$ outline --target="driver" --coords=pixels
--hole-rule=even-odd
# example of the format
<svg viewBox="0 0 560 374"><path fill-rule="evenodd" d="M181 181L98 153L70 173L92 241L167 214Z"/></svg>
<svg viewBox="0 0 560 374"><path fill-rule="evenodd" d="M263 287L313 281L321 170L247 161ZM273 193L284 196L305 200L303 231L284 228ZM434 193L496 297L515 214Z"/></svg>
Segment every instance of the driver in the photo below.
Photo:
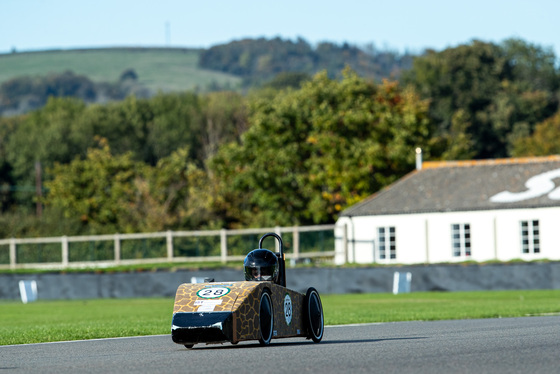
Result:
<svg viewBox="0 0 560 374"><path fill-rule="evenodd" d="M279 266L277 255L266 249L255 249L247 255L244 261L244 267L245 279L248 281L271 281L278 284Z"/></svg>

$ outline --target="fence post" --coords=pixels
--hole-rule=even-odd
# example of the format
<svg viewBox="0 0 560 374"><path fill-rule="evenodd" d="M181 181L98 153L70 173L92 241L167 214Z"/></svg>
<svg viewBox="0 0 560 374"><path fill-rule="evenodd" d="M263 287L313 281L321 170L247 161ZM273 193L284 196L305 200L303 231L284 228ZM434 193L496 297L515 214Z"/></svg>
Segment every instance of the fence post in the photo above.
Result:
<svg viewBox="0 0 560 374"><path fill-rule="evenodd" d="M121 255L120 236L117 232L114 236L114 259L117 264L120 263Z"/></svg>
<svg viewBox="0 0 560 374"><path fill-rule="evenodd" d="M62 236L61 240L62 254L62 266L65 268L67 268L69 264L69 255L68 240L67 236Z"/></svg>
<svg viewBox="0 0 560 374"><path fill-rule="evenodd" d="M221 262L225 264L227 261L227 230L225 229L221 229L220 233L221 243Z"/></svg>
<svg viewBox="0 0 560 374"><path fill-rule="evenodd" d="M166 236L167 251L167 255L168 261L172 262L173 258L173 234L171 230L168 230Z"/></svg>
<svg viewBox="0 0 560 374"><path fill-rule="evenodd" d="M16 240L13 238L10 239L9 249L10 263L10 267L11 269L15 269L16 265Z"/></svg>
<svg viewBox="0 0 560 374"><path fill-rule="evenodd" d="M278 236L282 237L281 228L280 226L276 226L274 231ZM274 240L275 246L275 252L279 252L279 242L276 240Z"/></svg>
<svg viewBox="0 0 560 374"><path fill-rule="evenodd" d="M348 244L348 225L345 223L343 226L343 235L342 242L343 240L344 258L344 262L346 265L349 261Z"/></svg>
<svg viewBox="0 0 560 374"><path fill-rule="evenodd" d="M294 259L295 261L299 260L299 249L300 245L299 236L299 228L297 225L295 228L294 226L293 237L293 251Z"/></svg>

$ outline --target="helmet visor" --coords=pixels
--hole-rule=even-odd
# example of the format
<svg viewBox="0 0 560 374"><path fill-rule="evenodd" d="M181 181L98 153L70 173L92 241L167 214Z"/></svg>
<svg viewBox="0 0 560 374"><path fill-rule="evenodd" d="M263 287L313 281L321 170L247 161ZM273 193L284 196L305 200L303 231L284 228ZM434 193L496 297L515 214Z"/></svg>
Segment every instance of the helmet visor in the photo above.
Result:
<svg viewBox="0 0 560 374"><path fill-rule="evenodd" d="M249 270L251 278L256 281L269 281L273 280L273 268L269 266L265 267L261 267L255 266L257 267L251 267Z"/></svg>

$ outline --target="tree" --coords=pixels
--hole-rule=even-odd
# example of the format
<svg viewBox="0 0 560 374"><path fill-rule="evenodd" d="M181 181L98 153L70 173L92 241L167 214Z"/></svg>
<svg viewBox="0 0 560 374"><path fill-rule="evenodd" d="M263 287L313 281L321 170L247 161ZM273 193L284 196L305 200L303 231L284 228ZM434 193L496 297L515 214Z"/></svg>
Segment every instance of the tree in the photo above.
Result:
<svg viewBox="0 0 560 374"><path fill-rule="evenodd" d="M270 88L278 90L285 89L290 87L295 89L300 88L302 83L311 79L311 77L308 73L288 72L283 72L278 74L271 80L263 85L263 88Z"/></svg>
<svg viewBox="0 0 560 374"><path fill-rule="evenodd" d="M84 154L86 149L91 143L84 139L87 135L84 130L76 126L86 109L85 105L81 100L72 98L51 98L42 109L35 111L20 119L21 121L10 136L6 144L6 157L11 166L14 179L21 185L34 185L35 178L34 165L36 161L40 161L45 169L52 166L55 162L68 163L77 155Z"/></svg>
<svg viewBox="0 0 560 374"><path fill-rule="evenodd" d="M368 53L359 47L343 43L339 45L329 42L321 42L314 48L308 42L301 38L294 41L277 38L268 40L264 38L254 39L245 39L214 46L201 52L199 59L199 67L230 73L244 78L244 85L249 86L259 86L281 73L302 73L311 75L321 71L326 70L331 78L336 76L348 65L361 76L379 81L384 78L395 78L400 74L401 70L410 66L410 56L401 57L391 52L379 52L370 47Z"/></svg>
<svg viewBox="0 0 560 374"><path fill-rule="evenodd" d="M161 231L171 229L197 228L204 223L206 216L203 211L193 211L191 205L197 206L197 198L191 198L197 186L203 187L202 183L197 184L202 172L189 158L188 148L181 148L161 160L153 167L142 162L134 161L130 152L120 155L113 156L106 139L100 138L97 148L89 148L86 159L75 158L70 164L57 164L48 171L54 177L45 183L49 191L44 201L49 211L61 211L69 222L79 222L91 233L99 233Z"/></svg>
<svg viewBox="0 0 560 374"><path fill-rule="evenodd" d="M537 125L533 134L529 137L520 138L516 139L513 145L512 155L516 157L539 156L543 156L560 154L560 140L558 136L560 132L560 111L553 116Z"/></svg>
<svg viewBox="0 0 560 374"><path fill-rule="evenodd" d="M533 131L535 124L547 118L557 110L558 104L556 92L558 87L559 77L553 52L511 38L500 45L475 41L470 44L447 49L441 52L429 51L424 55L414 59L413 68L404 75L404 81L416 88L422 97L430 100L430 116L437 127L436 135L442 138L449 138L458 128L453 126L453 120L459 118L466 125L462 127L472 147L471 152L462 152L458 156L480 158L507 157L510 153L512 142L516 139L528 135ZM449 156L458 154L452 152Z"/></svg>
<svg viewBox="0 0 560 374"><path fill-rule="evenodd" d="M345 70L342 81L332 80L323 72L304 84L300 90L281 91L274 99L254 100L250 106L250 127L242 137L241 143L224 147L210 163L211 172L223 178L226 191L242 208L238 220L246 225L266 226L333 222L341 210L394 181L412 168L415 160L414 149L419 146L427 148L431 128L427 116L427 103L420 101L412 90L402 90L395 81L377 85L360 78L350 70Z"/></svg>
<svg viewBox="0 0 560 374"><path fill-rule="evenodd" d="M137 81L138 79L138 75L134 69L130 68L123 71L120 76L119 79L120 82L133 81Z"/></svg>
<svg viewBox="0 0 560 374"><path fill-rule="evenodd" d="M138 96L148 96L150 92L136 81L136 73L131 69L127 69L121 76L118 82L113 83L103 82L93 82L87 76L77 75L70 71L61 73L35 77L23 76L17 77L0 84L0 114L6 113L10 115L26 113L43 107L51 97L69 97L80 99L86 103L103 102L110 100L121 100L132 93Z"/></svg>
<svg viewBox="0 0 560 374"><path fill-rule="evenodd" d="M200 132L198 135L198 159L201 163L214 155L218 150L221 145L231 142L238 141L241 135L246 131L248 124L247 111L247 107L245 98L239 94L234 92L225 91L221 92L210 93L201 97L201 122L199 125Z"/></svg>
<svg viewBox="0 0 560 374"><path fill-rule="evenodd" d="M560 86L558 71L556 67L556 56L551 48L544 48L534 44L529 43L517 38L512 38L504 41L501 46L508 61L515 81L523 91L536 91L553 92L557 90Z"/></svg>
<svg viewBox="0 0 560 374"><path fill-rule="evenodd" d="M511 80L502 83L502 90L494 99L490 109L492 122L499 139L507 148L508 155L512 154L513 143L532 134L537 124L552 116L558 110L558 90L560 86L560 75L556 67L556 58L551 49L545 49L518 39L509 39L503 42L501 46L508 61L511 71Z"/></svg>
<svg viewBox="0 0 560 374"><path fill-rule="evenodd" d="M21 119L17 117L5 118L0 117L0 212L4 212L10 209L11 206L15 203L14 195L12 190L16 184L12 171L12 165L8 162L7 155L7 142L14 130L21 123Z"/></svg>
<svg viewBox="0 0 560 374"><path fill-rule="evenodd" d="M44 184L50 190L44 201L46 205L61 209L65 216L80 221L89 227L92 233L134 232L136 228L128 219L130 206L134 205L137 192L135 183L143 174L143 165L133 161L130 153L113 157L105 139L99 139L99 148L93 148L89 150L85 160L77 158L68 164L57 163L48 171L54 178Z"/></svg>
<svg viewBox="0 0 560 374"><path fill-rule="evenodd" d="M125 214L125 218L134 225L136 231L160 231L172 229L197 229L206 222L207 216L203 209L195 209L199 197L195 195L198 181L203 176L203 171L197 167L189 157L189 148L180 148L164 158L160 159L155 167L145 166L143 175L136 178L135 183L136 191L133 204L130 205Z"/></svg>
<svg viewBox="0 0 560 374"><path fill-rule="evenodd" d="M507 61L498 47L492 44L475 41L471 44L447 49L441 52L429 51L424 55L415 59L411 71L404 74L404 81L414 86L423 98L430 99L430 115L437 127L439 136L451 132L453 114L458 110L462 110L462 116L469 125L467 130L473 140L474 153L476 158L493 156L499 154L499 143L494 133L486 110L499 90L501 82L507 78L508 72Z"/></svg>
<svg viewBox="0 0 560 374"><path fill-rule="evenodd" d="M204 124L201 99L199 95L185 92L181 93L160 94L148 100L144 100L150 113L142 127L146 137L139 144L144 151L140 159L154 166L162 158L167 157L177 150L183 148L189 149L189 158L202 164L202 156L200 139Z"/></svg>

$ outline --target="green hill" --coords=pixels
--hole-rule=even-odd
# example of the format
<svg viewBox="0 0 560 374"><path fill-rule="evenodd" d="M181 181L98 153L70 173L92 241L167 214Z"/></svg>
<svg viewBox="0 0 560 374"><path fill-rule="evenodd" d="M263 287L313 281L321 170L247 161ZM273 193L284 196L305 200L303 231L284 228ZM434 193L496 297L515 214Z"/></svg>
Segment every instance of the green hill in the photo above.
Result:
<svg viewBox="0 0 560 374"><path fill-rule="evenodd" d="M61 73L69 70L79 75L84 75L95 82L117 82L124 70L133 69L138 77L138 83L154 92L160 91L180 91L191 90L197 87L204 89L211 86L218 87L238 87L242 79L227 73L201 69L197 66L200 50L196 49L172 48L105 48L99 49L54 50L5 54L0 54L0 84L17 77L26 76L43 76L53 73Z"/></svg>
<svg viewBox="0 0 560 374"><path fill-rule="evenodd" d="M17 52L0 54L0 117L23 114L41 107L46 104L49 97L75 97L89 104L121 100L130 95L142 98L148 98L159 92L194 91L200 93L231 90L241 92L266 85L277 88L296 87L303 81L320 71L327 71L330 77L341 77L342 70L348 66L363 77L381 82L383 78L398 79L400 73L411 67L412 55L401 55L389 51L363 50L345 43L341 45L326 42L313 46L302 39L294 41L277 38L270 40L261 38L241 40L214 46L208 49L136 47L112 47L93 49L69 49Z"/></svg>

